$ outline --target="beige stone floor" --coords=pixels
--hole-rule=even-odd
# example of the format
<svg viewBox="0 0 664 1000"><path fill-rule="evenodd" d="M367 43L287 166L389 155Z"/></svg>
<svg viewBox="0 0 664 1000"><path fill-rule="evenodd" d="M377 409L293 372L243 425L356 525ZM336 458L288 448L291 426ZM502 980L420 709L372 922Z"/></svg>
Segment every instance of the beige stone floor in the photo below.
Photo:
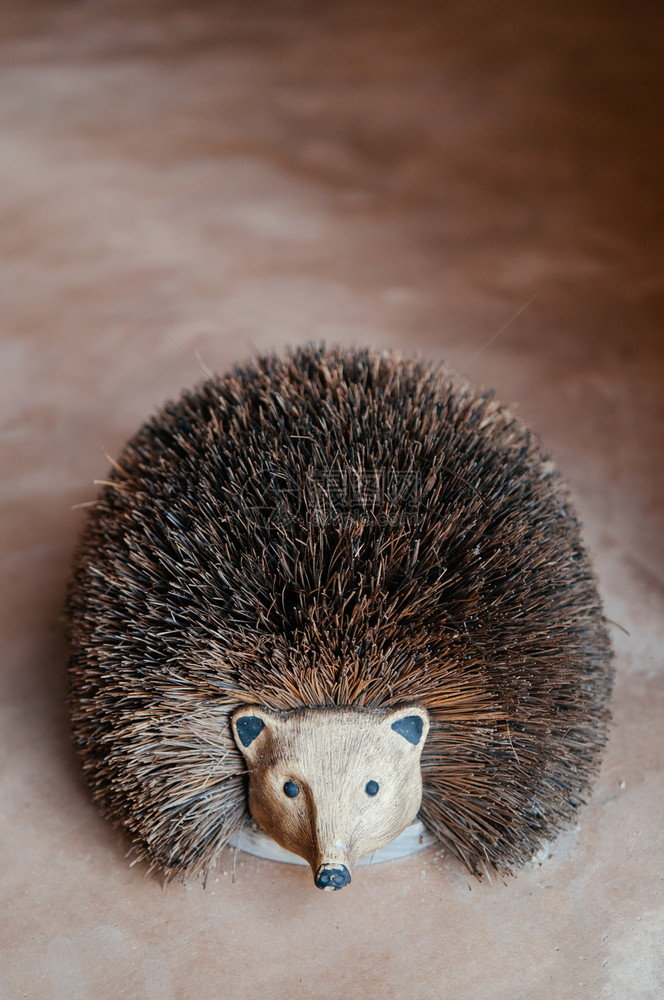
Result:
<svg viewBox="0 0 664 1000"><path fill-rule="evenodd" d="M662 580L662 427L664 283L662 100L664 35L660 4L516 0L302 2L6 2L0 16L0 197L2 417L2 591L0 999L195 998L497 1000L660 1000L664 996ZM196 357L219 371L256 351L311 339L399 348L450 361L478 383L493 386L544 437L574 490L610 618L630 634L614 626L617 672L612 737L592 800L546 858L510 880L478 883L436 850L358 872L349 889L330 895L315 891L306 870L239 855L210 884L162 885L125 859L126 843L93 809L69 744L64 696L66 652L58 619L72 551L85 514L72 505L91 499L112 455L155 407L201 377Z"/></svg>

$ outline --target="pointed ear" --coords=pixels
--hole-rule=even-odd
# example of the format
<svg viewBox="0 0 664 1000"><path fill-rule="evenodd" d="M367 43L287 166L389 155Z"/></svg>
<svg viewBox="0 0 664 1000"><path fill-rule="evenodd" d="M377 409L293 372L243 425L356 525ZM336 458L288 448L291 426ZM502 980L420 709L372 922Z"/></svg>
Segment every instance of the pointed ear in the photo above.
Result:
<svg viewBox="0 0 664 1000"><path fill-rule="evenodd" d="M235 742L247 761L251 764L256 760L269 737L276 721L271 712L258 706L243 706L235 711L231 718L231 725Z"/></svg>
<svg viewBox="0 0 664 1000"><path fill-rule="evenodd" d="M418 706L408 706L389 713L387 723L393 731L415 746L423 746L429 731L429 718L426 710Z"/></svg>

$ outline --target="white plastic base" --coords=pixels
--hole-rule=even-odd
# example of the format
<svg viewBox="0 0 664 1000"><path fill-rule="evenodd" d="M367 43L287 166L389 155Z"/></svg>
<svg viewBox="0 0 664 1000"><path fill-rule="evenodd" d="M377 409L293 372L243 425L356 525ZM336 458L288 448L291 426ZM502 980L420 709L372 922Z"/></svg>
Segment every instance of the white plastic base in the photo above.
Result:
<svg viewBox="0 0 664 1000"><path fill-rule="evenodd" d="M362 858L357 865L366 865L395 860L415 853L436 843L435 838L425 828L419 820L415 820L394 840L384 847ZM230 845L255 856L270 860L299 865L308 865L304 859L286 850L280 846L254 823L248 823L229 841Z"/></svg>

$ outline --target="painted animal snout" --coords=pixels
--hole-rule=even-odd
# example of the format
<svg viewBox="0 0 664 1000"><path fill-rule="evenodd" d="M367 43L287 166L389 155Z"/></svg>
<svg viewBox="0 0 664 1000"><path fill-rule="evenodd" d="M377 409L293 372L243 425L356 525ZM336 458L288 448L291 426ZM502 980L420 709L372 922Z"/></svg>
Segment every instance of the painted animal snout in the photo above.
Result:
<svg viewBox="0 0 664 1000"><path fill-rule="evenodd" d="M422 795L420 756L429 728L428 712L416 705L385 712L347 709L304 709L279 713L255 705L238 709L232 717L233 734L249 768L249 807L255 821L284 848L303 857L310 864L316 886L332 892L350 883L353 865L364 855L383 847L401 833L418 812Z"/></svg>
<svg viewBox="0 0 664 1000"><path fill-rule="evenodd" d="M315 874L315 883L317 887L326 891L335 891L342 888L350 883L351 879L351 875L348 869L345 865L321 864Z"/></svg>

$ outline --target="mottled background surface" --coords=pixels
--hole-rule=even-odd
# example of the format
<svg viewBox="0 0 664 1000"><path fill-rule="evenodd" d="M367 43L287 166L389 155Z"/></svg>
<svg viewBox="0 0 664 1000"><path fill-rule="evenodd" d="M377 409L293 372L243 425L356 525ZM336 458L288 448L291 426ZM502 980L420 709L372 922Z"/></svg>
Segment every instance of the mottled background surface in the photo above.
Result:
<svg viewBox="0 0 664 1000"><path fill-rule="evenodd" d="M656 2L488 0L318 3L6 2L0 13L0 248L2 405L2 565L0 998L254 998L521 1000L659 1000L663 995L663 628L662 433L664 262L662 117L664 22ZM572 486L612 621L618 669L612 738L592 801L547 857L512 880L477 883L436 850L357 873L351 887L333 896L315 891L306 870L237 855L209 885L162 885L125 860L126 842L92 808L68 740L64 673L66 652L58 620L72 551L85 514L72 506L90 499L124 441L156 406L202 376L187 354L220 371L257 350L320 339L343 344L366 343L448 360L476 382L495 387L544 438Z"/></svg>

